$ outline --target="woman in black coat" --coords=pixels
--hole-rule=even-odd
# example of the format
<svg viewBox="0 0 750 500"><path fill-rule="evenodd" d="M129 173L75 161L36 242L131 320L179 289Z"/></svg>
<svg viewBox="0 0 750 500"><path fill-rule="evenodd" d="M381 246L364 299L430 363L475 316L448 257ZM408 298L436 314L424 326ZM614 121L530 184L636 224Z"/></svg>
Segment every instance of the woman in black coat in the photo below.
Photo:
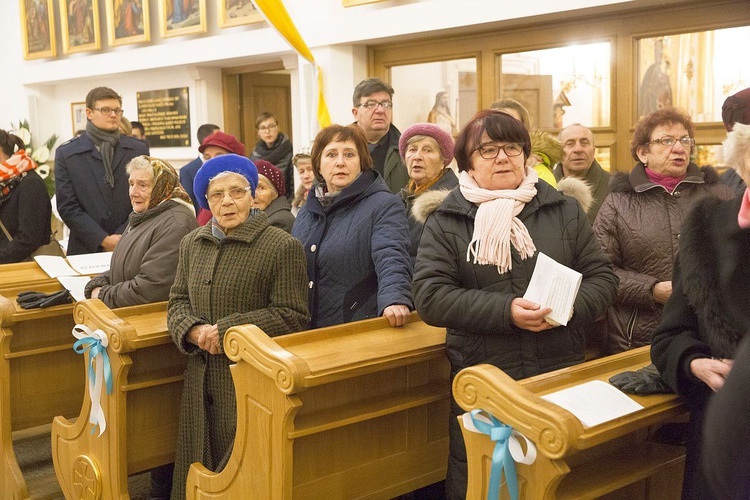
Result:
<svg viewBox="0 0 750 500"><path fill-rule="evenodd" d="M750 328L748 305L750 301L750 270L747 266L747 257L750 253L750 194L746 191L743 196L723 202L712 198L700 201L684 223L680 236L679 251L673 274L673 293L665 307L662 321L653 334L651 356L663 379L690 407L690 415L683 492L683 499L737 498L728 493L729 483L721 482L720 493L710 492L705 475L700 467L703 444L701 437L706 408L715 393L722 390L725 380L732 370L737 347ZM736 125L725 142L725 160L736 167L745 180L750 179L750 125ZM737 443L736 439L745 439L745 451L748 443L746 435L733 434L705 443L710 454L705 457L713 468L739 459L740 454L716 449L717 442ZM732 430L720 422L713 432ZM715 477L721 473L711 472Z"/></svg>
<svg viewBox="0 0 750 500"><path fill-rule="evenodd" d="M525 166L530 150L530 136L521 122L500 111L480 111L465 127L456 140L455 155L460 173L459 184L426 220L417 256L413 285L417 310L427 324L447 328L446 347L453 378L462 368L486 362L499 367L515 380L583 362L585 345L584 327L593 323L614 301L618 283L610 261L602 252L594 237L588 218L575 199L563 195L545 182L538 182L536 170ZM565 327L546 319L552 310L522 298L535 268L539 252L582 274L582 282L574 303L574 310ZM463 412L454 400L449 424L450 446L446 490L450 499L464 498L466 493L467 466L464 445L456 416Z"/></svg>
<svg viewBox="0 0 750 500"><path fill-rule="evenodd" d="M50 242L51 226L51 204L44 180L36 173L37 164L25 153L23 141L18 137L0 129L0 264L18 262L30 259L33 252Z"/></svg>

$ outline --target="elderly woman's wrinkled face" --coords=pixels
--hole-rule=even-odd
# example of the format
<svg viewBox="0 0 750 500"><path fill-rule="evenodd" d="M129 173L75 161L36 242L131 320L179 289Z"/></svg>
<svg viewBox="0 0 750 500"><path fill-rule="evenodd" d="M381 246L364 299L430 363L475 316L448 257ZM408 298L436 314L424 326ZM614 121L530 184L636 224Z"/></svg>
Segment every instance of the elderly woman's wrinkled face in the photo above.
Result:
<svg viewBox="0 0 750 500"><path fill-rule="evenodd" d="M252 203L252 207L261 210L265 210L272 201L278 198L278 193L269 183L265 178L259 178L258 185L255 191L255 196Z"/></svg>
<svg viewBox="0 0 750 500"><path fill-rule="evenodd" d="M409 176L415 183L417 187L427 184L438 176L444 167L443 160L439 146L435 140L429 136L424 138L409 142L406 147L404 157Z"/></svg>
<svg viewBox="0 0 750 500"><path fill-rule="evenodd" d="M129 195L132 207L134 212L139 213L144 212L148 207L154 185L153 175L151 169L136 168L129 174Z"/></svg>
<svg viewBox="0 0 750 500"><path fill-rule="evenodd" d="M259 138L265 142L269 148L275 142L279 135L278 124L274 118L268 118L260 123L258 130L258 134Z"/></svg>
<svg viewBox="0 0 750 500"><path fill-rule="evenodd" d="M671 177L682 177L686 172L689 162L691 147L683 145L680 139L689 138L688 130L681 124L675 123L657 126L650 134L650 141L656 141L665 137L671 137L675 139L674 144L669 146L656 142L641 146L638 150L638 155L641 162L654 172Z"/></svg>
<svg viewBox="0 0 750 500"><path fill-rule="evenodd" d="M516 189L521 183L525 174L525 156L522 145L514 143L491 140L485 132L480 139L480 146L471 155L471 161L472 169L467 172L475 181L480 188L491 190L497 190ZM509 151L514 153L520 151L517 156L509 155ZM495 153L495 157L490 159Z"/></svg>
<svg viewBox="0 0 750 500"><path fill-rule="evenodd" d="M328 191L333 193L340 191L351 184L361 172L360 157L355 142L351 140L347 141L335 141L328 144L323 148L320 161L320 172L326 184Z"/></svg>
<svg viewBox="0 0 750 500"><path fill-rule="evenodd" d="M227 234L233 229L243 224L248 217L253 200L249 189L250 185L246 178L239 174L231 173L214 179L209 182L207 193L210 211L220 226Z"/></svg>
<svg viewBox="0 0 750 500"><path fill-rule="evenodd" d="M299 173L300 179L306 190L308 190L311 188L314 181L314 173L312 165L312 158L299 158L296 165Z"/></svg>

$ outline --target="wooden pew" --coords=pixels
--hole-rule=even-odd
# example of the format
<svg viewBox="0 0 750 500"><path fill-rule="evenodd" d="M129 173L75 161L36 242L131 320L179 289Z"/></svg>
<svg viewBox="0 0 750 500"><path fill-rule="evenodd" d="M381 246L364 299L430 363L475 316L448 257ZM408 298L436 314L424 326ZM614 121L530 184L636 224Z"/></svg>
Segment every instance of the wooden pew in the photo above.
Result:
<svg viewBox="0 0 750 500"><path fill-rule="evenodd" d="M497 368L489 365L480 365L462 370L453 381L453 394L460 406L467 411L483 409L524 435L537 446L537 460L531 465L516 464L520 499L582 499L599 497L637 499L646 498L660 499L680 498L685 447L655 443L650 438L655 425L687 417L687 409L675 395L629 396L645 407L637 412L585 429L575 416L558 406L541 399L541 395L593 380L607 381L614 374L642 367L650 363L649 345L641 348L519 381L514 381ZM467 499L486 499L492 453L495 444L485 435L466 430L461 424L466 445L469 477ZM507 498L507 490L503 485L500 498Z"/></svg>
<svg viewBox="0 0 750 500"><path fill-rule="evenodd" d="M100 437L98 427L91 433L93 425L88 422L91 403L87 385L77 420L72 423L62 416L55 417L52 426L52 452L56 475L66 498L128 499L127 476L173 462L186 357L176 349L167 330L166 319L166 302L110 310L99 299L80 301L75 308L75 322L83 324L94 330L99 328L108 335L109 345L107 349L112 369L113 391L109 396L102 390L101 403L106 420L106 431ZM77 366L83 376L88 362L88 354L79 357Z"/></svg>
<svg viewBox="0 0 750 500"><path fill-rule="evenodd" d="M231 367L238 400L237 435L231 457L225 469L216 475L199 464L192 464L187 481L187 499L209 498L312 499L391 498L444 479L447 464L449 403L449 364L444 352L445 330L426 326L414 312L408 324L400 328L389 328L385 319L380 318L272 338L253 325L229 329L224 341L225 353L237 363Z"/></svg>
<svg viewBox="0 0 750 500"><path fill-rule="evenodd" d="M0 474L0 495L4 498L24 498L44 496L60 491L55 482L49 483L45 477L26 482L22 474L13 447L13 433L27 433L44 425L48 426L55 415L74 416L81 405L84 379L79 357L72 349L73 306L69 304L42 309L22 310L15 302L18 292L30 290L50 293L62 290L60 283L48 277L35 262L0 265L0 449L2 453L2 470Z"/></svg>

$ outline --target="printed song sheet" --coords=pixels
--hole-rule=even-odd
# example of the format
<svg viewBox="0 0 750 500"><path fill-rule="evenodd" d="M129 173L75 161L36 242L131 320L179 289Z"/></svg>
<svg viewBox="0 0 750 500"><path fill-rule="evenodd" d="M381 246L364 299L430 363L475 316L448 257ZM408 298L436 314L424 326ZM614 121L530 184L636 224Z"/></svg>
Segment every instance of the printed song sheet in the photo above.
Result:
<svg viewBox="0 0 750 500"><path fill-rule="evenodd" d="M553 325L566 325L572 314L574 302L582 280L582 274L557 262L539 251L533 274L523 298L540 304L542 308L550 307L553 311L544 318Z"/></svg>
<svg viewBox="0 0 750 500"><path fill-rule="evenodd" d="M578 418L585 428L591 427L643 409L643 406L639 404L615 387L603 381L596 380L542 396L542 398L567 410Z"/></svg>
<svg viewBox="0 0 750 500"><path fill-rule="evenodd" d="M68 264L80 274L85 275L91 275L103 273L109 270L112 252L101 252L97 253L67 256Z"/></svg>
<svg viewBox="0 0 750 500"><path fill-rule="evenodd" d="M52 256L40 255L33 258L41 268L48 274L50 278L55 278L59 276L68 276L79 274L69 266L63 257L57 256Z"/></svg>

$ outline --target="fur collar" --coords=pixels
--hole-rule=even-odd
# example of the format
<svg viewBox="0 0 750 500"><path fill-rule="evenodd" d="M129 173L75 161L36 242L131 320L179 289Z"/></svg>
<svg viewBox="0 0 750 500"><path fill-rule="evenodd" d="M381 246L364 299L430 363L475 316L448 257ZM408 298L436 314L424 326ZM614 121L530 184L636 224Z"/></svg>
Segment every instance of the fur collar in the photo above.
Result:
<svg viewBox="0 0 750 500"><path fill-rule="evenodd" d="M643 164L638 162L629 173L625 172L618 172L613 175L610 185L611 192L626 193L634 193L638 187L650 182L646 176ZM687 170L687 175L686 179L694 176L702 178L703 182L708 185L715 184L720 182L720 177L717 171L713 167L709 166L698 167L696 164L690 163Z"/></svg>
<svg viewBox="0 0 750 500"><path fill-rule="evenodd" d="M731 358L742 336L740 331L727 320L726 305L722 303L723 296L720 292L720 285L718 278L720 271L718 257L722 255L721 250L715 246L718 242L731 240L730 232L733 226L738 230L736 222L732 223L727 217L716 216L718 210L720 216L728 212L722 209L731 203L733 208L737 203L736 199L724 203L712 196L699 201L683 224L680 236L679 255L682 286L687 299L698 315L704 318L708 331L704 333L714 355ZM729 213L737 212L730 209Z"/></svg>
<svg viewBox="0 0 750 500"><path fill-rule="evenodd" d="M411 210L411 214L415 220L422 224L426 222L428 216L434 212L442 203L452 190L448 189L437 189L428 191L416 197Z"/></svg>

